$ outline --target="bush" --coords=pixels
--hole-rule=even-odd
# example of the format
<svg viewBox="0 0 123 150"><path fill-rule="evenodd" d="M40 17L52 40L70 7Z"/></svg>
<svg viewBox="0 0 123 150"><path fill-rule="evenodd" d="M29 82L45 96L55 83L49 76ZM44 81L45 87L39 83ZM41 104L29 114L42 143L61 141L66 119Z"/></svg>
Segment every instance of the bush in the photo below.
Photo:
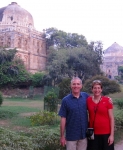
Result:
<svg viewBox="0 0 123 150"><path fill-rule="evenodd" d="M116 99L114 102L116 106L117 104L118 109L123 109L123 99Z"/></svg>
<svg viewBox="0 0 123 150"><path fill-rule="evenodd" d="M83 91L85 91L89 93L93 93L92 92L91 86L93 81L96 80L100 80L102 83L103 89L102 93L103 95L107 95L111 93L121 92L120 86L115 80L111 80L104 76L98 75L95 76L90 79L86 80L83 87Z"/></svg>
<svg viewBox="0 0 123 150"><path fill-rule="evenodd" d="M58 98L54 91L49 91L44 98L44 110L46 110L52 112L57 112L57 110Z"/></svg>
<svg viewBox="0 0 123 150"><path fill-rule="evenodd" d="M9 119L14 117L18 115L16 112L7 111L3 110L0 110L0 119Z"/></svg>
<svg viewBox="0 0 123 150"><path fill-rule="evenodd" d="M34 74L33 74L31 78L32 82L32 86L37 87L41 87L42 86L43 76L44 78L44 73L38 72Z"/></svg>
<svg viewBox="0 0 123 150"><path fill-rule="evenodd" d="M2 105L3 101L3 97L1 91L0 93L0 107Z"/></svg>
<svg viewBox="0 0 123 150"><path fill-rule="evenodd" d="M60 144L60 133L59 128L55 129L52 129L48 126L42 126L44 127L39 127L30 129L30 134L34 144L35 144L35 150L63 150L67 149L65 147L61 147Z"/></svg>
<svg viewBox="0 0 123 150"><path fill-rule="evenodd" d="M120 110L116 110L114 113L115 123L116 129L122 128L123 126L123 110L122 109Z"/></svg>
<svg viewBox="0 0 123 150"><path fill-rule="evenodd" d="M41 111L40 112L36 114L29 117L33 126L36 125L36 126L45 125L54 125L56 123L57 115L55 112Z"/></svg>
<svg viewBox="0 0 123 150"><path fill-rule="evenodd" d="M5 150L20 150L18 149L23 150L34 150L34 145L30 139L29 137L25 136L18 135L17 133L13 132L3 128L0 128L0 149Z"/></svg>
<svg viewBox="0 0 123 150"><path fill-rule="evenodd" d="M21 132L17 134L16 132L8 130L9 129L0 128L0 149L5 150L65 150L65 147L61 147L59 142L60 138L60 134L59 127L55 129L51 129L49 126L42 126L40 127L35 127L30 129L29 128L27 133L25 132Z"/></svg>

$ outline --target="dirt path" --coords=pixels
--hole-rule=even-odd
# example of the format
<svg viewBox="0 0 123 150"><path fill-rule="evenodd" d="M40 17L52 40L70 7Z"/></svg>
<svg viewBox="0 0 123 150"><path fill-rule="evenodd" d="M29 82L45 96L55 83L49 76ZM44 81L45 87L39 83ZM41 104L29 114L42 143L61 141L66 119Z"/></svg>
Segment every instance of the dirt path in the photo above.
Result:
<svg viewBox="0 0 123 150"><path fill-rule="evenodd" d="M120 142L116 144L115 145L115 150L123 150L123 141Z"/></svg>

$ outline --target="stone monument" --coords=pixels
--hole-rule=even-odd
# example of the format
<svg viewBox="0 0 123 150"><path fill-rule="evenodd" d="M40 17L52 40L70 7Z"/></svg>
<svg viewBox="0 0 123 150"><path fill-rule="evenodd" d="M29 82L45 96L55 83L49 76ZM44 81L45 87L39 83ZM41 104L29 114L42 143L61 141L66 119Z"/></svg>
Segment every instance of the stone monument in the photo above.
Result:
<svg viewBox="0 0 123 150"><path fill-rule="evenodd" d="M46 41L44 37L43 38L43 33L38 31L34 28L34 24L32 15L27 11L19 6L16 2L13 2L6 7L0 8L0 47L6 47L6 49L11 49L16 48L17 50L16 57L18 57L22 59L25 65L26 69L30 72L34 73L36 72L45 70L46 64Z"/></svg>

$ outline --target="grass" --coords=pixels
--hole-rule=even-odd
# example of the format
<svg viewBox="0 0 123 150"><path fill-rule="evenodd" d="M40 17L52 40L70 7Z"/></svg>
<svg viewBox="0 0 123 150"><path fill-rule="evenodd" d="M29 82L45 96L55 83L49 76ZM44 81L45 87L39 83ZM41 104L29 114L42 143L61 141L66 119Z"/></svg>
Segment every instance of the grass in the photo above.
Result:
<svg viewBox="0 0 123 150"><path fill-rule="evenodd" d="M17 126L22 127L31 127L31 123L28 116L31 116L29 115L40 111L41 109L42 111L44 106L43 99L40 97L39 96L35 97L36 98L30 100L30 99L18 97L9 98L5 98L1 107L0 108L0 119L1 117L0 123L1 121L3 125L6 121L7 122L7 126L6 124L3 126L8 128L8 127L12 129L17 129Z"/></svg>
<svg viewBox="0 0 123 150"><path fill-rule="evenodd" d="M29 113L39 112L39 111L44 109L43 106L44 108L43 98L40 96L36 96L32 99L17 97L9 98L5 98L1 107L0 108L0 118L1 118L0 122L3 121L7 121L7 127L6 125L3 127L6 127L10 129L15 131L15 130L19 131L21 127L22 130L26 128L28 129L28 128L32 127L31 123L28 117L28 112ZM115 142L116 144L119 140L123 140L123 129L121 129L116 131L115 132ZM122 99L123 97L123 86L121 86L122 90L122 92L108 95L109 96L115 101L117 99ZM57 124L55 126L51 126L52 129L54 129L58 128L59 116L57 119ZM25 115L26 113L27 115Z"/></svg>
<svg viewBox="0 0 123 150"><path fill-rule="evenodd" d="M11 124L15 126L28 127L32 127L30 120L28 117L20 117L16 118L12 118L11 123L13 123Z"/></svg>
<svg viewBox="0 0 123 150"><path fill-rule="evenodd" d="M36 108L21 106L4 106L0 108L1 113L2 111L4 111L2 112L7 111L19 114L20 113L34 112L36 112L40 111L40 108ZM25 103L26 103L26 102L25 101Z"/></svg>

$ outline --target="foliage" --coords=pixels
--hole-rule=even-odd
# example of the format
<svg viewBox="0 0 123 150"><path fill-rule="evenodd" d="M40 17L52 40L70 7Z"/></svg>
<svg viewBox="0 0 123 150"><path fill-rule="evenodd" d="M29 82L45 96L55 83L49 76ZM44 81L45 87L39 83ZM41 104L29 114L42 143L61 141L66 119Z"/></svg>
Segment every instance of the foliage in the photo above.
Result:
<svg viewBox="0 0 123 150"><path fill-rule="evenodd" d="M7 62L11 62L13 60L15 55L17 51L16 49L11 49L7 50L6 48L0 48L0 64L3 64Z"/></svg>
<svg viewBox="0 0 123 150"><path fill-rule="evenodd" d="M44 78L44 73L39 72L35 72L37 73L31 75L31 79L32 81L31 85L35 87L41 87L42 86L43 76Z"/></svg>
<svg viewBox="0 0 123 150"><path fill-rule="evenodd" d="M120 86L115 80L111 80L104 76L98 75L96 76L95 76L87 80L86 81L84 84L84 89L83 90L89 93L92 93L91 88L92 82L95 80L100 80L102 82L103 88L102 94L105 95L107 95L111 93L121 92Z"/></svg>
<svg viewBox="0 0 123 150"><path fill-rule="evenodd" d="M47 110L51 112L57 112L58 98L58 97L54 91L49 91L44 97L44 110Z"/></svg>
<svg viewBox="0 0 123 150"><path fill-rule="evenodd" d="M69 49L66 50L64 49L57 51L56 50L52 51L52 53L48 55L48 60L47 69L49 72L48 77L49 75L50 80L54 81L52 82L54 86L62 81L63 78L67 78L67 77L71 78L76 75L82 79L85 80L97 74L102 74L102 73L100 69L100 64L97 52L88 50L83 47L79 48Z"/></svg>
<svg viewBox="0 0 123 150"><path fill-rule="evenodd" d="M3 150L13 150L17 149L15 150L19 149L18 150L20 149L25 150L23 149L30 150L34 150L34 145L29 137L25 136L18 135L16 132L13 132L3 128L0 128L0 148Z"/></svg>
<svg viewBox="0 0 123 150"><path fill-rule="evenodd" d="M0 107L2 105L3 101L3 96L1 92L0 93Z"/></svg>
<svg viewBox="0 0 123 150"><path fill-rule="evenodd" d="M97 74L102 74L101 70L100 69L100 64L102 64L102 51L103 47L101 42L99 41L94 42L93 40L89 45L87 42L84 36L83 35L79 35L75 33L67 33L63 31L59 30L55 28L50 28L45 30L46 34L47 44L48 53L47 70L48 74L44 77L46 83L47 80L47 85L51 85L55 86L61 82L63 78L67 78L67 77L71 78L73 76L78 76L84 80L93 76Z"/></svg>
<svg viewBox="0 0 123 150"><path fill-rule="evenodd" d="M118 76L115 76L115 78L119 83L123 83L123 66L118 66Z"/></svg>
<svg viewBox="0 0 123 150"><path fill-rule="evenodd" d="M17 113L9 111L4 110L6 111L4 111L0 109L0 119L8 119L9 117L9 119L13 117L17 116Z"/></svg>
<svg viewBox="0 0 123 150"><path fill-rule="evenodd" d="M37 144L34 145L37 145L36 150L38 149L41 150L65 150L65 146L64 148L60 146L59 141L59 133L60 133L59 129L56 129L54 130L49 127L45 126L44 127L32 128L30 132L31 132L31 137L33 138L33 142Z"/></svg>
<svg viewBox="0 0 123 150"><path fill-rule="evenodd" d="M56 123L56 118L57 114L54 112L44 111L40 111L40 112L33 115L29 117L33 126L48 125L52 125Z"/></svg>
<svg viewBox="0 0 123 150"><path fill-rule="evenodd" d="M22 61L20 60L15 59L15 60L11 62L7 62L3 64L0 65L0 78L1 82L0 83L0 87L10 87L8 86L18 87L24 83L24 84L26 83L27 85L30 80L30 75L26 70L24 65Z"/></svg>
<svg viewBox="0 0 123 150"><path fill-rule="evenodd" d="M64 148L60 146L59 141L59 129L53 130L49 128L46 126L42 127L34 128L29 129L28 133L27 134L22 132L19 134L13 131L14 132L7 130L9 129L0 128L0 148L4 150L23 150L57 150L65 150L65 146Z"/></svg>
<svg viewBox="0 0 123 150"><path fill-rule="evenodd" d="M96 56L95 58L98 63L98 64L102 64L102 58L103 56L102 55L103 51L102 53L103 46L101 41L95 41L97 42L91 41L88 46L88 50L93 51L95 52Z"/></svg>
<svg viewBox="0 0 123 150"><path fill-rule="evenodd" d="M69 94L71 90L70 85L70 80L72 79L68 78L64 78L66 79L63 79L61 83L58 85L60 89L59 94L59 98L61 99L68 94Z"/></svg>
<svg viewBox="0 0 123 150"><path fill-rule="evenodd" d="M79 35L75 33L67 33L63 31L59 30L55 28L49 28L45 30L46 37L47 41L46 44L47 42L47 48L48 50L50 46L54 46L55 49L71 48L85 46L85 47L87 46L87 42L84 36L83 35Z"/></svg>
<svg viewBox="0 0 123 150"><path fill-rule="evenodd" d="M1 48L0 51L0 80L1 80L0 84L0 88L4 87L15 86L17 87L23 84L24 83L28 83L30 79L30 74L27 72L25 67L23 61L18 58L15 57L15 55L17 51L18 50L14 49Z"/></svg>
<svg viewBox="0 0 123 150"><path fill-rule="evenodd" d="M21 130L18 132L7 130L9 129L0 128L0 148L3 150L63 150L67 149L65 147L61 147L59 142L60 134L59 125L58 127L55 123L55 126L51 126L46 125L42 126L38 126L30 128L25 128L27 129L23 131ZM0 108L0 110L2 110L19 113L26 112L36 112L36 108L30 108L27 100L23 99L22 98L22 102L24 102L26 107L13 106L13 107L8 105L7 107L4 106ZM121 131L121 130L123 126L123 112L122 110L118 110L116 109L114 113L116 113L115 116L116 129L118 129L120 128L120 133ZM18 124L16 125L21 125L19 121L23 121L19 118L21 117L19 114L18 119ZM15 104L15 98L14 100L14 106ZM120 134L121 139L122 138L121 133ZM117 132L118 130L114 131ZM20 103L20 98L19 101ZM10 120L12 120L11 118ZM14 120L16 120L15 118ZM11 100L12 102L12 99Z"/></svg>
<svg viewBox="0 0 123 150"><path fill-rule="evenodd" d="M116 106L117 104L118 109L123 109L123 99L115 99L114 103L115 103Z"/></svg>
<svg viewBox="0 0 123 150"><path fill-rule="evenodd" d="M114 112L115 124L116 129L122 128L123 126L123 109L118 110L117 108Z"/></svg>

